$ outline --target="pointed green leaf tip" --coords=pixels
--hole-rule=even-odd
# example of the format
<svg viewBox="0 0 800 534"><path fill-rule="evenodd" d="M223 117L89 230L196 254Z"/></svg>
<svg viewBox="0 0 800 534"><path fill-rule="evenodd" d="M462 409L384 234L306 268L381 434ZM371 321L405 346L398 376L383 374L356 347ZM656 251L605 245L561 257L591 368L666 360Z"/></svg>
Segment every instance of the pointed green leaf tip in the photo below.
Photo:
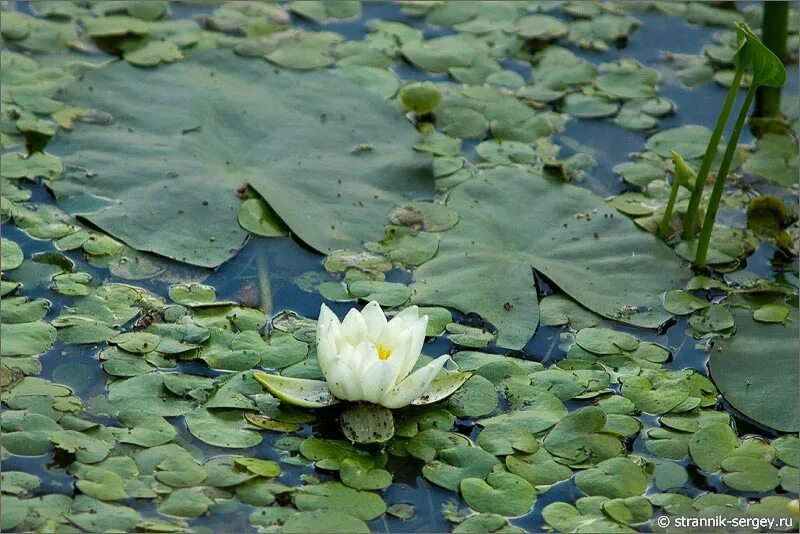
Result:
<svg viewBox="0 0 800 534"><path fill-rule="evenodd" d="M753 82L754 86L782 87L786 80L786 71L782 62L752 31L746 23L735 22L736 29L740 46L735 58L739 65L746 65L751 62L753 66Z"/></svg>
<svg viewBox="0 0 800 534"><path fill-rule="evenodd" d="M261 372L255 372L253 376L263 387L280 400L296 406L308 408L320 408L332 405L339 402L332 394L327 384L323 381L286 377L275 375L271 375Z"/></svg>
<svg viewBox="0 0 800 534"><path fill-rule="evenodd" d="M696 173L686 162L680 154L673 150L671 151L675 172L675 177L679 184L688 190L693 191L696 179Z"/></svg>

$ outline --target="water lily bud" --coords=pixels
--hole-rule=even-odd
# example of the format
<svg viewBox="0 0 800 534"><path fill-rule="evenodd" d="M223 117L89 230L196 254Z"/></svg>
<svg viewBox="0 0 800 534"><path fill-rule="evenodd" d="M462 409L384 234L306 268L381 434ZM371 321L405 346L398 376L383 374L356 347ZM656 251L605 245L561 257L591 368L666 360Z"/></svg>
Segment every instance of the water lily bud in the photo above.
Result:
<svg viewBox="0 0 800 534"><path fill-rule="evenodd" d="M401 89L400 93L400 97L408 110L421 114L426 114L432 112L440 102L441 98L441 91L431 82L427 81L408 84Z"/></svg>

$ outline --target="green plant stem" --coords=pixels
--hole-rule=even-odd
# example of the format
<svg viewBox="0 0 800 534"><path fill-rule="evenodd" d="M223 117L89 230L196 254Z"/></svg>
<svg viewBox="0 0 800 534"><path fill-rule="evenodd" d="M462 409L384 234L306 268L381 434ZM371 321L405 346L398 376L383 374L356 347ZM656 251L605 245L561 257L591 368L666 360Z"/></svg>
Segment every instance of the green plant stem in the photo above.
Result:
<svg viewBox="0 0 800 534"><path fill-rule="evenodd" d="M670 196L666 205L664 213L659 225L659 235L663 240L668 236L671 217L680 187L680 181L676 174L674 177L670 192Z"/></svg>
<svg viewBox="0 0 800 534"><path fill-rule="evenodd" d="M684 220L683 237L686 241L693 237L696 218L705 183L716 153L718 145L737 95L741 80L747 65L738 65L725 101L712 134L699 170L696 177L695 183Z"/></svg>
<svg viewBox="0 0 800 534"><path fill-rule="evenodd" d="M788 22L789 2L785 1L772 0L764 2L762 32L762 41L781 61L785 61L787 54L787 42ZM756 115L760 117L777 117L781 115L781 88L761 86L758 90L756 104Z"/></svg>
<svg viewBox="0 0 800 534"><path fill-rule="evenodd" d="M749 110L756 92L757 85L753 84L749 89L738 115L731 137L728 142L714 185L709 201L697 246L695 265L699 268L705 268L708 250L718 208L724 191L725 183L737 146L740 135L748 115Z"/></svg>

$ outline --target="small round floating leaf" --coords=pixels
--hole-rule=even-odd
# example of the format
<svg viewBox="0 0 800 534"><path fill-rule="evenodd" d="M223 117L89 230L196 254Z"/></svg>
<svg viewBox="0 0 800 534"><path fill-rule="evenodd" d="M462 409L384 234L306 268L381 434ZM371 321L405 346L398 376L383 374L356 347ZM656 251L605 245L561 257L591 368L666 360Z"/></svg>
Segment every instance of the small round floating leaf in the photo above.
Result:
<svg viewBox="0 0 800 534"><path fill-rule="evenodd" d="M791 311L789 307L783 304L773 303L775 304L766 304L761 306L753 311L753 318L757 321L767 323L784 323L788 317Z"/></svg>
<svg viewBox="0 0 800 534"><path fill-rule="evenodd" d="M160 336L144 332L130 332L120 334L110 339L109 342L128 352L142 354L156 350L160 341Z"/></svg>
<svg viewBox="0 0 800 534"><path fill-rule="evenodd" d="M151 67L156 66L162 63L170 63L185 58L177 45L170 41L151 41L144 46L124 54L125 60L134 65L141 67Z"/></svg>
<svg viewBox="0 0 800 534"><path fill-rule="evenodd" d="M181 453L168 456L155 467L155 478L160 482L176 488L185 487L190 487L201 484L207 477L205 469L200 465L187 453Z"/></svg>
<svg viewBox="0 0 800 534"><path fill-rule="evenodd" d="M248 425L241 412L237 410L217 410L212 412L202 408L198 408L186 414L186 423L189 430L193 435L202 441L211 445L227 448L245 448L254 446L260 443L262 439L261 434L248 429Z"/></svg>
<svg viewBox="0 0 800 534"><path fill-rule="evenodd" d="M392 474L384 469L366 467L361 463L352 459L345 459L340 466L339 473L343 484L349 487L359 490L379 490L384 489L390 486L392 482Z"/></svg>
<svg viewBox="0 0 800 534"><path fill-rule="evenodd" d="M458 446L440 451L436 460L427 463L423 468L422 473L430 482L456 492L462 480L466 478L475 477L482 478L488 475L499 461L495 456L479 448L466 445L458 445Z"/></svg>
<svg viewBox="0 0 800 534"><path fill-rule="evenodd" d="M158 511L163 514L171 516L190 518L198 517L206 513L210 507L214 505L215 501L209 498L204 492L202 488L179 488L170 493L158 506Z"/></svg>
<svg viewBox="0 0 800 534"><path fill-rule="evenodd" d="M450 411L457 416L464 417L477 417L488 414L494 410L498 402L498 396L497 387L484 377L478 375L474 375L468 379L465 383L450 396L446 405Z"/></svg>
<svg viewBox="0 0 800 534"><path fill-rule="evenodd" d="M578 409L568 414L553 427L544 439L543 445L551 454L568 462L572 465L582 463L591 460L595 462L616 456L622 451L622 445L618 438L612 435L600 432L607 422L607 416L601 408L591 406Z"/></svg>
<svg viewBox="0 0 800 534"><path fill-rule="evenodd" d="M671 313L678 315L687 315L699 309L707 308L711 304L707 301L699 298L683 290L673 290L666 293L664 300L664 308Z"/></svg>
<svg viewBox="0 0 800 534"><path fill-rule="evenodd" d="M683 374L670 374L666 372L660 372L652 376L634 376L626 377L623 381L622 394L632 400L638 409L644 412L655 414L663 414L675 408L685 401L690 395L689 383Z"/></svg>
<svg viewBox="0 0 800 534"><path fill-rule="evenodd" d="M169 296L175 303L190 306L197 306L212 303L216 298L216 293L213 287L196 283L188 284L177 284L169 287Z"/></svg>
<svg viewBox="0 0 800 534"><path fill-rule="evenodd" d="M43 353L51 347L55 341L57 334L56 328L42 321L34 321L26 323L4 323L0 326L3 342L0 351L3 356L31 356Z"/></svg>
<svg viewBox="0 0 800 534"><path fill-rule="evenodd" d="M511 473L503 472L493 472L488 475L485 480L478 478L467 478L461 481L460 489L464 499L470 507L479 512L490 512L508 516L519 516L529 512L536 498L536 490L524 479Z"/></svg>
<svg viewBox="0 0 800 534"><path fill-rule="evenodd" d="M346 512L361 520L368 521L376 518L385 512L386 506L382 498L376 494L364 491L359 491L345 486L337 482L329 482L321 484L304 486L300 491L293 493L292 500L296 507L301 511L310 511L321 510L335 512Z"/></svg>
<svg viewBox="0 0 800 534"><path fill-rule="evenodd" d="M649 520L653 512L652 506L649 500L643 496L636 496L626 498L612 499L603 503L602 508L607 515L616 521L623 524L628 525L643 523Z"/></svg>
<svg viewBox="0 0 800 534"><path fill-rule="evenodd" d="M91 467L86 472L81 479L76 482L76 487L84 494L97 499L110 501L123 499L127 497L124 487L124 483L121 477L115 472L97 467Z"/></svg>
<svg viewBox="0 0 800 534"><path fill-rule="evenodd" d="M735 325L734 319L727 306L720 304L710 304L709 306L694 313L689 319L689 325L702 333L717 332L722 332L733 328Z"/></svg>
<svg viewBox="0 0 800 534"><path fill-rule="evenodd" d="M739 491L756 492L763 492L773 490L780 482L778 469L774 467L768 462L762 459L745 456L731 456L722 460L721 465L723 471L722 480L728 486Z"/></svg>
<svg viewBox="0 0 800 534"><path fill-rule="evenodd" d="M121 433L118 438L120 442L126 443L130 443L144 447L151 447L161 445L173 440L176 435L176 431L174 427L160 415L153 414L145 412L131 411L121 412L118 416L119 421L128 428L127 433Z"/></svg>
<svg viewBox="0 0 800 534"><path fill-rule="evenodd" d="M800 439L796 436L790 435L786 435L778 438L772 442L772 447L773 446L779 459L788 465L794 467L800 467Z"/></svg>
<svg viewBox="0 0 800 534"><path fill-rule="evenodd" d="M18 244L15 242L5 238L0 238L0 268L4 271L12 270L20 266L24 258L24 254Z"/></svg>
<svg viewBox="0 0 800 534"><path fill-rule="evenodd" d="M304 534L310 532L314 532L322 534L368 534L371 530L364 521L350 514L343 511L324 509L326 510L308 511L297 513L289 517L281 527L281 531L287 534Z"/></svg>
<svg viewBox="0 0 800 534"><path fill-rule="evenodd" d="M729 425L721 423L712 423L699 429L692 437L689 443L689 449L692 459L700 469L708 473L712 473L718 471L723 460L733 452L737 445L737 438L735 433Z"/></svg>
<svg viewBox="0 0 800 534"><path fill-rule="evenodd" d="M394 436L394 420L391 410L382 406L368 403L351 404L344 408L340 416L340 424L345 437L354 443L367 444L384 443Z"/></svg>
<svg viewBox="0 0 800 534"><path fill-rule="evenodd" d="M576 484L581 490L590 495L601 495L612 499L638 496L643 494L647 488L648 480L641 467L635 462L626 458L612 458L599 463L596 467L583 471L578 472L575 477Z"/></svg>
<svg viewBox="0 0 800 534"><path fill-rule="evenodd" d="M326 382L321 381L287 377L278 375L271 375L257 371L253 375L256 381L279 399L290 404L307 408L319 408L329 406L339 402L332 394Z"/></svg>
<svg viewBox="0 0 800 534"><path fill-rule="evenodd" d="M275 477L281 475L281 470L280 466L277 462L255 458L237 458L235 461L236 464L246 469L252 473L262 477Z"/></svg>
<svg viewBox="0 0 800 534"><path fill-rule="evenodd" d="M110 446L105 442L82 433L72 430L63 430L54 432L50 436L50 440L55 447L75 456L76 460L82 463L90 464L100 462L108 456Z"/></svg>
<svg viewBox="0 0 800 534"><path fill-rule="evenodd" d="M634 351L639 345L639 340L629 334L604 328L585 328L578 332L575 339L576 343L582 348L590 352L601 355L612 354L617 354L623 351Z"/></svg>
<svg viewBox="0 0 800 534"><path fill-rule="evenodd" d="M619 105L613 101L596 95L588 95L581 93L571 93L564 99L561 111L578 118L593 119L607 117L615 115L619 109Z"/></svg>

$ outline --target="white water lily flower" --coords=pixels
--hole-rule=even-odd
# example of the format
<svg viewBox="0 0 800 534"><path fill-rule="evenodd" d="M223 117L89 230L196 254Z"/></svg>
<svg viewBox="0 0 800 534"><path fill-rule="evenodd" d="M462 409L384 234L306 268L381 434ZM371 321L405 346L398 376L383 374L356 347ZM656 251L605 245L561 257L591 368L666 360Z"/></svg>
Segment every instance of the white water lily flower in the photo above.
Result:
<svg viewBox="0 0 800 534"><path fill-rule="evenodd" d="M317 331L317 353L320 367L334 396L342 400L371 402L392 409L400 408L409 405L423 395L449 358L446 354L411 373L420 355L424 341L428 320L426 315L419 317L417 306L406 307L388 322L379 304L371 300L361 312L352 308L341 323L331 310L323 304L320 310Z"/></svg>

